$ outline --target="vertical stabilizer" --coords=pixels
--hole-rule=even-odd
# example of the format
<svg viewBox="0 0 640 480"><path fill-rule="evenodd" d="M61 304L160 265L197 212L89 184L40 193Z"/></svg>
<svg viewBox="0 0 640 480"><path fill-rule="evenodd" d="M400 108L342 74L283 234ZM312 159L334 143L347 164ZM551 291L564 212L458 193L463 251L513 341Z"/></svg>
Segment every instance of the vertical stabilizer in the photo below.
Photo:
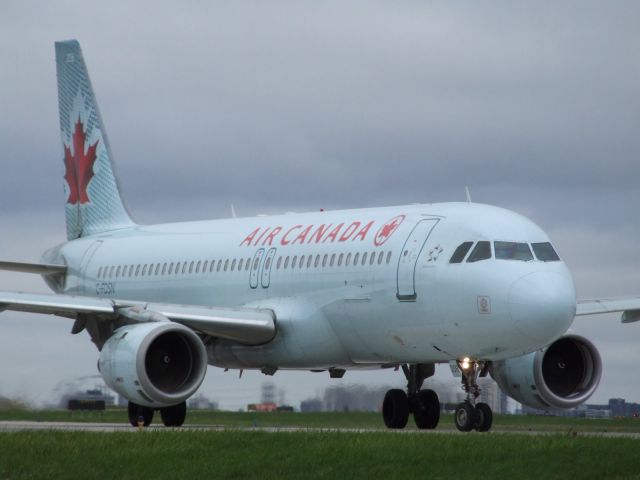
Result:
<svg viewBox="0 0 640 480"><path fill-rule="evenodd" d="M107 231L129 227L134 225L123 203L113 165L113 158L80 47L76 40L55 43L58 87L59 117L64 154L65 175L64 180L67 235L68 240Z"/></svg>

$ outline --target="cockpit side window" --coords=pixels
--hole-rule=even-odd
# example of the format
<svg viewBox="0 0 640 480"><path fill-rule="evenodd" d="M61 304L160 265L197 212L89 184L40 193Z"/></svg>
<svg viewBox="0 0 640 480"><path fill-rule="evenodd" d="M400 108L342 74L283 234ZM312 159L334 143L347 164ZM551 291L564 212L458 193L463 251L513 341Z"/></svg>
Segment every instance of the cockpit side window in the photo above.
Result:
<svg viewBox="0 0 640 480"><path fill-rule="evenodd" d="M466 262L470 263L475 262L483 260L490 259L492 255L491 250L490 241L479 241L474 248Z"/></svg>
<svg viewBox="0 0 640 480"><path fill-rule="evenodd" d="M559 261L560 259L550 242L543 242L541 243L533 243L532 246L537 259L544 262L555 261Z"/></svg>
<svg viewBox="0 0 640 480"><path fill-rule="evenodd" d="M450 263L461 263L472 246L474 242L464 242L456 248L450 260Z"/></svg>
<svg viewBox="0 0 640 480"><path fill-rule="evenodd" d="M494 245L496 259L509 260L530 261L534 259L528 244L524 243L497 241L493 243Z"/></svg>

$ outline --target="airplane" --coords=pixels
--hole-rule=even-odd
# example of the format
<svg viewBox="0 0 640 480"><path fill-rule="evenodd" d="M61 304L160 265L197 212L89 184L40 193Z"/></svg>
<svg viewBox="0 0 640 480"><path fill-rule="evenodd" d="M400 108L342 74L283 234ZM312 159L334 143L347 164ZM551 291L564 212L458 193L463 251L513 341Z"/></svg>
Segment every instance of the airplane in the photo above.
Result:
<svg viewBox="0 0 640 480"><path fill-rule="evenodd" d="M158 409L164 426L180 427L186 419L186 400L199 389L209 365L227 369L256 369L269 376L281 370L323 371L339 379L350 369L395 369L403 372L408 387L387 391L382 406L383 421L389 429L404 429L411 415L419 429L436 429L441 415L437 392L421 387L434 373L436 364L450 364L459 370L466 400L457 405L453 421L460 432L491 430L493 415L490 406L479 400L478 378L491 375L506 394L525 405L546 409L568 409L585 402L597 388L602 372L601 356L591 341L568 330L576 316L620 311L625 322L640 320L640 297L576 302L573 278L546 233L529 219L506 209L468 202L423 204L149 225L135 224L123 203L107 136L78 41L55 42L60 122L65 171L64 180L67 241L46 251L38 263L0 261L0 269L39 274L54 294L0 291L0 309L64 316L73 320L72 334L86 330L99 351L98 370L107 385L128 400L129 423L149 425Z"/></svg>

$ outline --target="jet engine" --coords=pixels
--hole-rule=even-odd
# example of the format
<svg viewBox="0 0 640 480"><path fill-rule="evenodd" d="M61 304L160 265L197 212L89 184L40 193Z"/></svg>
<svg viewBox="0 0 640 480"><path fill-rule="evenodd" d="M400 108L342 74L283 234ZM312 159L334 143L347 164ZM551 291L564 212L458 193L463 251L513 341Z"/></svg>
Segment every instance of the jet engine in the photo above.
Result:
<svg viewBox="0 0 640 480"><path fill-rule="evenodd" d="M594 392L600 381L602 370L600 355L595 346L586 338L568 333L541 350L526 355L491 363L490 372L492 377L506 394L523 404L532 407L545 410L572 408L586 401Z"/></svg>
<svg viewBox="0 0 640 480"><path fill-rule="evenodd" d="M173 322L163 321L128 325L117 329L104 345L99 356L98 367L103 378L109 387L133 402L140 405L156 408L173 405L183 402L195 392L204 380L207 364L206 350L201 340L193 331L182 325Z"/></svg>

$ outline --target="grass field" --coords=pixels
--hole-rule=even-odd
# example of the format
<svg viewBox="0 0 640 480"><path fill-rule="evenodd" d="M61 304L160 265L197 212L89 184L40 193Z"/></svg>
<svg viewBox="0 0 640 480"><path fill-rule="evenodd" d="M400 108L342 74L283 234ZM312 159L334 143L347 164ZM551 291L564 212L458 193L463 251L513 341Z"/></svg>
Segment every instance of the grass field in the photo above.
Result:
<svg viewBox="0 0 640 480"><path fill-rule="evenodd" d="M110 433L67 431L0 432L0 479L101 478L136 479L157 478L228 478L232 479L349 478L385 479L440 478L470 479L565 478L572 480L586 478L640 478L640 439L597 437L574 432L640 432L640 421L633 419L592 420L549 417L496 416L495 432L486 434L473 432L469 434L445 433L454 427L451 416L442 417L439 433L427 432L408 434L385 431L378 413L253 413L201 411L191 410L186 423L193 425L217 425L229 428L223 431L155 429L139 431L135 429ZM0 420L64 421L126 423L126 412L120 408L103 412L70 413L63 411L0 411ZM242 427L290 427L367 429L365 432L312 430L271 432ZM545 431L546 435L530 435L509 431Z"/></svg>
<svg viewBox="0 0 640 480"><path fill-rule="evenodd" d="M0 434L0 479L23 479L80 478L84 479L209 478L252 479L345 478L389 479L438 478L472 479L485 478L508 479L528 478L545 479L553 478L564 479L640 478L640 440L560 435L535 436L504 434L406 434L383 432L352 433L344 432L286 432L272 433L261 431L136 431L107 433L79 432L21 432Z"/></svg>

